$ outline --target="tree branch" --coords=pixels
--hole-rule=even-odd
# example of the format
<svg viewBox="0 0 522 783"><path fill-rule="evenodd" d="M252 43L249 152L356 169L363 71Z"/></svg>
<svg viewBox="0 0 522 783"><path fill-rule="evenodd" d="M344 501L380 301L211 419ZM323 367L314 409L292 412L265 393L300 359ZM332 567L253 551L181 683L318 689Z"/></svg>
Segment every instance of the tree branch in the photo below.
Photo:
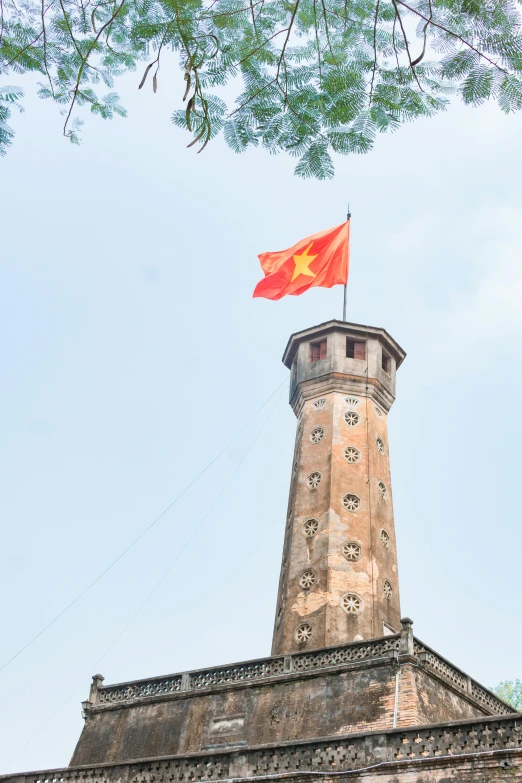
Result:
<svg viewBox="0 0 522 783"><path fill-rule="evenodd" d="M54 88L48 68L47 57L47 40L45 23L45 19L44 0L41 0L41 17L43 37L43 58L45 71L47 76L53 98L55 97Z"/></svg>
<svg viewBox="0 0 522 783"><path fill-rule="evenodd" d="M395 33L397 17L395 14L394 18L392 32L392 41L395 55L396 59L397 68L400 72L400 66L398 54L395 37Z"/></svg>
<svg viewBox="0 0 522 783"><path fill-rule="evenodd" d="M415 68L412 64L412 61L408 42L402 20L399 11L397 7L397 0L392 0L396 15L398 19L401 29L408 57L410 68L421 92L424 92L421 86L415 70Z"/></svg>
<svg viewBox="0 0 522 783"><path fill-rule="evenodd" d="M4 21L4 13L3 0L0 0L0 14L1 18L0 29L0 47L2 44L4 29L5 22Z"/></svg>
<svg viewBox="0 0 522 783"><path fill-rule="evenodd" d="M319 84L321 87L322 83L321 58L321 54L319 40L318 32L317 19L316 4L317 0L314 0L313 4L314 14L314 24L315 34L317 53L318 64L319 76Z"/></svg>
<svg viewBox="0 0 522 783"><path fill-rule="evenodd" d="M374 57L370 89L369 102L369 107L371 107L376 69L377 67L377 44L376 40L377 34L377 24L378 16L379 12L380 0L377 0L375 8L374 22L373 35L373 47Z"/></svg>
<svg viewBox="0 0 522 783"><path fill-rule="evenodd" d="M105 29L111 24L120 12L127 0L122 0L108 21L102 26L88 49L86 54L82 59L81 65L79 70L75 87L73 92L73 96L69 110L63 128L63 135L67 136L66 130L78 93L79 87L85 66L91 53Z"/></svg>
<svg viewBox="0 0 522 783"><path fill-rule="evenodd" d="M300 2L300 0L296 0L290 21L289 25L287 29L287 35L284 42L281 52L277 69L276 76L276 80L280 79L279 78L280 70L282 61L283 61L286 49L291 32L295 19Z"/></svg>
<svg viewBox="0 0 522 783"><path fill-rule="evenodd" d="M34 39L22 49L18 51L16 55L10 60L6 63L6 67L10 66L14 62L26 51L35 43L42 37L43 31L41 31L35 39Z"/></svg>
<svg viewBox="0 0 522 783"><path fill-rule="evenodd" d="M242 58L242 59L233 64L236 67L240 65L247 60L254 54L260 50L264 48L264 47L268 42L282 33L287 31L289 28L283 28L272 35L268 38L261 44Z"/></svg>
<svg viewBox="0 0 522 783"><path fill-rule="evenodd" d="M81 61L84 56L78 46L71 27L69 20L68 15L64 7L62 0L58 0L62 9L62 11L71 39Z"/></svg>
<svg viewBox="0 0 522 783"><path fill-rule="evenodd" d="M423 30L423 46L421 54L412 62L412 66L414 66L421 62L424 57L426 48L427 36L427 30L428 26L431 21L433 14L432 0L429 0L430 14L429 20L425 24Z"/></svg>
<svg viewBox="0 0 522 783"><path fill-rule="evenodd" d="M250 8L251 12L252 24L256 38L257 39L259 40L259 37L256 24L256 19L254 13L254 9L253 0L250 0Z"/></svg>
<svg viewBox="0 0 522 783"><path fill-rule="evenodd" d="M508 74L508 71L500 66L486 55L475 47L468 41L457 33L455 33L442 25L425 16L416 9L410 6L402 0L391 0L394 4L398 3L408 10L426 21L431 25L439 29L458 40L471 50L473 51L488 62L497 69L503 73Z"/></svg>
<svg viewBox="0 0 522 783"><path fill-rule="evenodd" d="M252 95L244 102L232 112L227 116L230 118L242 109L247 105L266 89L277 81L275 77L264 85Z"/></svg>
<svg viewBox="0 0 522 783"><path fill-rule="evenodd" d="M321 0L321 3L323 12L323 16L325 24L325 30L328 46L330 50L332 57L334 57L334 56L331 44L328 23L326 14L326 10L324 0Z"/></svg>

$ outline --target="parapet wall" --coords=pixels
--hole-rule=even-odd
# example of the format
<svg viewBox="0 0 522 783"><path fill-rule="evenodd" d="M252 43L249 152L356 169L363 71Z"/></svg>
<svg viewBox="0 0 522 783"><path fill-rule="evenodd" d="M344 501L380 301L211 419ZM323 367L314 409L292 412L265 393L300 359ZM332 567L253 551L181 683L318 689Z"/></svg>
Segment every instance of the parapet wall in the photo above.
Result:
<svg viewBox="0 0 522 783"><path fill-rule="evenodd" d="M299 741L250 749L238 748L226 751L148 759L122 764L105 764L48 770L0 777L0 783L189 783L201 781L292 778L297 783L315 777L325 780L343 780L343 776L351 781L409 783L447 783L454 780L460 783L483 783L487 781L519 783L522 779L522 715L434 725L408 730L403 729L335 737L317 741Z"/></svg>
<svg viewBox="0 0 522 783"><path fill-rule="evenodd" d="M160 698L173 694L208 691L224 686L242 686L246 684L315 671L325 670L353 663L395 657L401 654L413 655L418 663L425 669L483 706L486 714L503 714L512 711L509 706L489 690L413 636L408 639L408 628L405 633L392 635L367 641L279 656L275 656L222 666L105 686L101 685L103 678L97 676L93 679L98 681L91 691L91 701L85 702L87 710L125 703L134 703L139 699Z"/></svg>
<svg viewBox="0 0 522 783"><path fill-rule="evenodd" d="M250 749L269 744L341 736L354 732L384 730L510 713L512 708L412 637L411 626L405 633L360 643L255 661L159 678L103 687L98 676L91 691L91 702L84 703L86 721L70 766L123 762L134 759L201 753L240 748Z"/></svg>

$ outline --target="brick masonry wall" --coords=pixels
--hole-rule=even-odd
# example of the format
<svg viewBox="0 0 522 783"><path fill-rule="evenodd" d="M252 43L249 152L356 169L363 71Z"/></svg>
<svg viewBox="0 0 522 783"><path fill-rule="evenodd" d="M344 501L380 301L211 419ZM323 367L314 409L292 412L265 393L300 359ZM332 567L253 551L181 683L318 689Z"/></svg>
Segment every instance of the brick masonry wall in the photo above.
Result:
<svg viewBox="0 0 522 783"><path fill-rule="evenodd" d="M40 771L0 777L0 783L187 783L217 781L294 781L300 783L307 781L379 783L492 783L507 781L518 783L522 780L522 715L442 724L419 728L367 733L307 742L282 743L249 750L241 748L197 754L147 759L125 764L110 764L70 767L65 769Z"/></svg>
<svg viewBox="0 0 522 783"><path fill-rule="evenodd" d="M328 334L328 358L310 363L310 343L305 341L299 348L296 373L303 402L298 404L298 422L272 651L272 655L378 637L391 630L400 631L400 600L388 446L387 413L391 399L382 397L383 384L393 385L393 380L374 368L379 377L367 377L368 363L379 366L382 346L378 340L367 340L368 359L347 360L344 333ZM359 556L350 561L343 553L343 545L359 546ZM345 611L342 604L345 596L355 597L357 611ZM355 495L357 508L346 508L342 499L347 495ZM310 537L305 532L310 520L316 520L318 530ZM316 582L308 586L300 580L311 572ZM345 448L354 448L352 462L345 458ZM317 476L318 485L310 488L309 476ZM307 626L306 638L300 637L300 628Z"/></svg>
<svg viewBox="0 0 522 783"><path fill-rule="evenodd" d="M383 731L392 729L396 711L396 727L402 727L484 716L484 710L415 664L407 661L398 666L394 659L360 663L336 670L289 675L270 682L237 684L215 688L214 692L178 693L161 698L155 697L100 707L88 710L85 725L72 759L72 765L128 761L134 759L209 751L237 745L253 748L260 745L335 736L364 731Z"/></svg>
<svg viewBox="0 0 522 783"><path fill-rule="evenodd" d="M348 783L522 783L522 752L507 752L495 752L485 756L481 755L443 759L436 762L407 762L403 764L385 764L379 768L358 773L354 772L344 775L332 777L325 775L322 779L323 783L340 783L344 780ZM300 783L310 783L310 778L301 778Z"/></svg>

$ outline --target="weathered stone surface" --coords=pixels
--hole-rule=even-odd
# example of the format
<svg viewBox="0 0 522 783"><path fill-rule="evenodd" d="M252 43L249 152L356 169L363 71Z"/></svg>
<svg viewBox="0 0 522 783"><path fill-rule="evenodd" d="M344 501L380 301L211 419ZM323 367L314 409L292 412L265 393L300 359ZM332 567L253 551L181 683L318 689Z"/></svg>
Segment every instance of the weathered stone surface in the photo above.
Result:
<svg viewBox="0 0 522 783"><path fill-rule="evenodd" d="M406 354L383 329L332 321L291 337L283 359L291 371L290 399L299 421L290 494L272 657L115 685L104 685L102 675L94 675L88 701L83 703L86 722L69 768L0 777L0 783L190 783L204 781L278 780L379 783L522 783L522 719L497 697L413 636L412 620L400 617L396 547L391 496L386 416L395 398L395 372ZM347 357L346 337L365 342L364 360ZM342 601L346 593L358 596L360 612L344 612ZM311 342L327 340L323 357L311 363ZM357 510L348 512L342 498L348 492L361 500ZM295 629L308 622L312 634L299 640ZM346 412L358 413L357 426L347 427ZM356 557L347 557L343 545L351 542L356 548ZM349 461L344 453L347 447L356 449L360 457ZM311 535L305 535L306 520L318 521ZM314 488L306 480L314 472L321 476ZM312 573L307 585L301 578L306 570ZM393 592L386 594L385 579Z"/></svg>
<svg viewBox="0 0 522 783"><path fill-rule="evenodd" d="M137 682L91 689L91 703L85 705L86 723L71 762L73 766L207 751L235 747L254 748L260 745L343 735L352 732L383 730L510 712L510 707L412 636L410 620L405 620L402 634L369 641L257 661Z"/></svg>
<svg viewBox="0 0 522 783"><path fill-rule="evenodd" d="M291 370L290 400L298 420L288 512L272 650L274 655L296 650L373 638L398 631L400 627L400 600L388 446L387 415L395 396L395 373L405 354L385 331L337 321L333 321L291 336L283 361ZM351 338L363 347L363 359L347 358L347 342ZM324 359L313 360L312 345L325 344ZM349 510L343 500L348 495L356 498L357 509ZM307 535L309 520L318 520L315 535ZM389 357L388 372L382 369L382 355ZM309 588L303 582L310 573L315 581ZM312 489L309 482L314 475L321 479ZM348 599L352 604L353 611L347 611L343 603ZM345 547L351 547L352 558L346 555ZM301 638L304 625L308 638Z"/></svg>
<svg viewBox="0 0 522 783"><path fill-rule="evenodd" d="M346 780L364 783L439 783L491 783L522 780L522 715L500 718L486 718L449 724L439 724L407 730L402 729L334 737L318 740L272 744L254 749L237 748L226 751L210 751L206 753L136 760L127 764L102 764L5 776L0 778L0 783L81 783L190 783L194 781L264 779L278 781L282 776L298 783L315 779L332 782Z"/></svg>

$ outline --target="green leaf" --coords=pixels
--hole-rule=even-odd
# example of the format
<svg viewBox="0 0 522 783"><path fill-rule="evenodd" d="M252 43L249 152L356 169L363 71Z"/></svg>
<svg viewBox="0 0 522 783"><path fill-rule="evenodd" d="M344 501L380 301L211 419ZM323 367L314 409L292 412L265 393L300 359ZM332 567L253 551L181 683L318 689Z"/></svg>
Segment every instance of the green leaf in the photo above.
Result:
<svg viewBox="0 0 522 783"><path fill-rule="evenodd" d="M238 153L258 144L271 155L282 151L299 159L296 169L298 176L323 178L333 176L332 154L367 154L372 148L376 134L397 130L402 124L444 110L451 94L474 106L495 98L505 113L522 109L522 29L520 7L511 0L436 0L413 0L410 8L401 5L400 14L409 38L407 45L392 1L346 0L236 0L124 0L90 6L71 0L48 4L43 29L41 0L6 1L3 7L3 23L0 47L0 72L6 81L12 75L39 73L39 97L55 102L58 111L95 115L107 120L127 115L113 87L120 77L138 68L137 88L146 69L161 74L161 87L172 96L172 122L190 133L189 144L199 149L223 131L227 145ZM24 97L20 88L2 87L0 93L0 149L3 155L13 139L8 113ZM79 127L71 122L64 134L73 143L79 143ZM412 69L406 47L414 60L424 51L426 56ZM228 101L206 92L219 87ZM179 70L172 69L167 58L173 56ZM101 83L111 92L99 96Z"/></svg>
<svg viewBox="0 0 522 783"><path fill-rule="evenodd" d="M313 177L321 180L326 179L331 179L334 175L334 169L332 161L327 149L327 143L323 141L318 141L311 144L300 160L295 169L295 173L302 178L309 178Z"/></svg>

